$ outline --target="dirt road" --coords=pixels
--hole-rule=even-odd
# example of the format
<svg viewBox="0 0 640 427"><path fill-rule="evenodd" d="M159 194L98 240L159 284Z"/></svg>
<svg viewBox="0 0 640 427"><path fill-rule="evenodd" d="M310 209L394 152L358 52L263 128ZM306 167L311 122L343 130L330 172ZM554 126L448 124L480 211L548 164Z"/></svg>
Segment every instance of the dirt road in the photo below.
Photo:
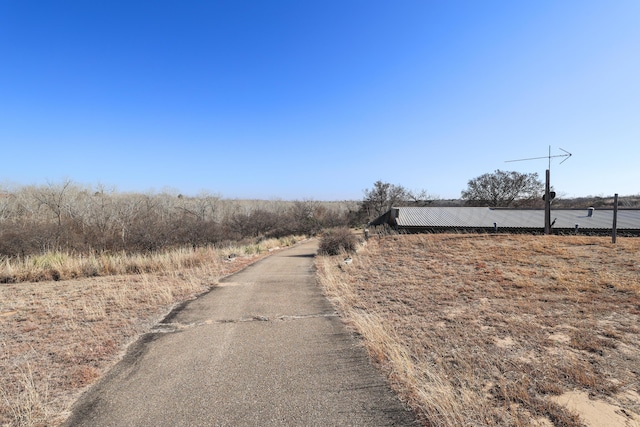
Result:
<svg viewBox="0 0 640 427"><path fill-rule="evenodd" d="M353 335L347 331L316 283L313 271L313 258L317 248L316 242L311 241L273 255L228 278L210 292L170 315L150 333L140 339L117 366L79 401L66 425L73 426L292 426L365 426L416 425L412 416L403 407L371 365L364 350Z"/></svg>

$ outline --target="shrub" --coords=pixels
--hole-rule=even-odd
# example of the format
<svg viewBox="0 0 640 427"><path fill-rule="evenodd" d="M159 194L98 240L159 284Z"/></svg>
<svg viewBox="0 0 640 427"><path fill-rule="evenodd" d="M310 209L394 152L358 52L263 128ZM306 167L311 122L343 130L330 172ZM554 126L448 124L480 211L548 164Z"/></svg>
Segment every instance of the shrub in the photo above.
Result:
<svg viewBox="0 0 640 427"><path fill-rule="evenodd" d="M352 234L351 230L345 227L328 230L324 233L321 239L319 247L319 253L326 255L337 255L342 252L354 252L357 244L356 237Z"/></svg>

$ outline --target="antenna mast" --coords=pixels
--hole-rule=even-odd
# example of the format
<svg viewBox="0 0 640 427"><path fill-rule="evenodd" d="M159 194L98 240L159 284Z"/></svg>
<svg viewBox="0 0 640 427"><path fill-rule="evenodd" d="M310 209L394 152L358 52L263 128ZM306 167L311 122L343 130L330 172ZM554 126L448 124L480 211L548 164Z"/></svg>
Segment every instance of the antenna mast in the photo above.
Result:
<svg viewBox="0 0 640 427"><path fill-rule="evenodd" d="M550 212L551 204L551 200L556 194L551 195L550 188L550 178L551 158L562 157L566 158L559 163L561 164L573 155L565 150L559 147L565 154L551 156L551 146L549 146L549 151L548 156L521 159L511 160L505 162L513 162L534 160L543 159L548 159L548 168L545 175L545 194L544 198L545 204L545 224L544 231L546 235L551 234L551 217Z"/></svg>

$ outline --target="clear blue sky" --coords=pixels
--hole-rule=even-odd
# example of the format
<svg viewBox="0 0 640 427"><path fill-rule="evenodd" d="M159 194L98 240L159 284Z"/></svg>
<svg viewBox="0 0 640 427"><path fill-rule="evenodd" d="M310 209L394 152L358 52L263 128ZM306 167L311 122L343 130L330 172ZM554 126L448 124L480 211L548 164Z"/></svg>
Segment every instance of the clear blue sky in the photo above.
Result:
<svg viewBox="0 0 640 427"><path fill-rule="evenodd" d="M445 198L458 198L470 179L497 169L538 173L543 180L547 160L508 163L504 160L532 157L561 154L559 147L574 153L562 166L557 158L551 164L552 185L562 196L640 194L640 0L447 1L443 0L203 1L98 1L0 0L0 185L31 185L70 179L82 185L103 184L121 191L161 191L167 188L191 195L203 190L231 198L343 200L360 198L378 179Z"/></svg>

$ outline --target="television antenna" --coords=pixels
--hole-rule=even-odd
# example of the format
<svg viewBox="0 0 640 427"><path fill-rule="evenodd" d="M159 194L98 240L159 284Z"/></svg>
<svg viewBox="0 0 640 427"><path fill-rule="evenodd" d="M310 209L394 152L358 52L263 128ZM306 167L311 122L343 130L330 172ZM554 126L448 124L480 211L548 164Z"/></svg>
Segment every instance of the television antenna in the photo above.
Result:
<svg viewBox="0 0 640 427"><path fill-rule="evenodd" d="M549 152L548 156L521 159L511 160L505 161L508 162L513 162L524 161L533 160L544 159L548 159L549 163L549 168L548 166L549 170L551 166L551 158L564 157L566 158L559 163L561 164L567 160L568 160L568 158L572 156L572 154L565 150L561 148L558 148L566 154L553 155L552 157L551 152L551 146L549 146Z"/></svg>
<svg viewBox="0 0 640 427"><path fill-rule="evenodd" d="M551 155L551 146L549 146L549 152L547 156L510 160L505 162L514 162L544 159L548 159L548 167L546 171L545 188L545 194L543 198L545 202L545 224L544 231L547 235L551 233L551 214L550 216L551 199L555 197L555 192L550 192L550 180L551 158L565 157L560 163L561 164L570 158L572 154L562 148L558 148L566 154Z"/></svg>

